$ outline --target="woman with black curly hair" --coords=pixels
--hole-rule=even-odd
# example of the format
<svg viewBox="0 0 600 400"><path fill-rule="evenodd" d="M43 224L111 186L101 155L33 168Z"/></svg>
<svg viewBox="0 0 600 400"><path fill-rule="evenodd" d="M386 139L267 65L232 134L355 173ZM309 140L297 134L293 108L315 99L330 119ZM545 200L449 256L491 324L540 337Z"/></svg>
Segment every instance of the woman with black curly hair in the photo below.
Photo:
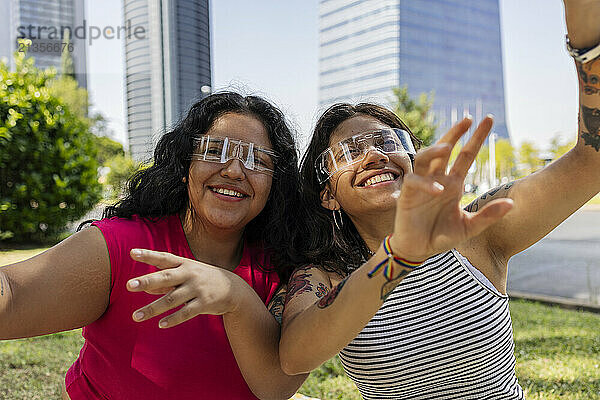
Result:
<svg viewBox="0 0 600 400"><path fill-rule="evenodd" d="M225 398L229 399L278 398L293 394L305 377L288 377L281 370L277 356L279 324L264 304L276 302L279 282L287 280L284 260L293 256L292 220L298 208L299 178L295 143L282 113L273 105L258 97L226 92L209 96L193 105L186 118L159 140L151 166L136 173L129 183L126 198L106 209L102 219L34 258L0 268L0 339L35 336L82 327L85 343L78 358L67 372L64 399L172 399ZM151 289L152 279L169 278L184 280L193 275L195 285L203 289L202 298L186 299L185 288ZM164 301L182 308L158 322L148 320ZM205 314L172 329L161 329L178 324L192 314ZM163 268L176 265L181 267L160 271L143 261L151 261ZM179 266L184 258L199 260L191 267ZM156 294L166 294L157 301Z"/></svg>
<svg viewBox="0 0 600 400"><path fill-rule="evenodd" d="M301 165L303 192L311 212L307 219L308 232L303 247L312 263L295 271L288 285L279 352L285 373L307 373L338 353L345 370L365 399L523 399L525 395L515 373L514 343L506 289L509 258L533 245L600 191L600 98L592 75L600 75L600 0L565 0L570 45L581 50L573 51L580 78L580 115L578 141L572 150L538 172L489 191L463 209L460 204L465 177L494 123L491 117L483 118L451 164L451 150L473 125L469 117L452 127L436 144L416 153L419 143L393 112L373 104L335 104L320 117Z"/></svg>

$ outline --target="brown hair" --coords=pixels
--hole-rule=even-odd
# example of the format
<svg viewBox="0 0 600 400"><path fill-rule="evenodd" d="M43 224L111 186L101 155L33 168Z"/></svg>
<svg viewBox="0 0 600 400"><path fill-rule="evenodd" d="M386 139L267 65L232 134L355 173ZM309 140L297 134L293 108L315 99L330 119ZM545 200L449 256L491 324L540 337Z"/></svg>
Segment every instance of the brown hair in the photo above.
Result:
<svg viewBox="0 0 600 400"><path fill-rule="evenodd" d="M312 263L330 272L335 272L343 276L347 275L369 258L369 250L350 219L342 210L342 218L343 224L341 229L337 229L331 212L321 206L320 192L326 184L319 184L315 168L316 159L330 144L330 139L333 133L341 123L355 116L363 114L374 118L391 128L399 128L408 132L416 149L420 148L422 141L416 137L395 113L380 105L368 103L361 103L354 105L346 103L339 103L333 105L326 110L318 120L310 143L303 157L300 169L305 208L310 214L306 216L307 234L302 243L303 251Z"/></svg>

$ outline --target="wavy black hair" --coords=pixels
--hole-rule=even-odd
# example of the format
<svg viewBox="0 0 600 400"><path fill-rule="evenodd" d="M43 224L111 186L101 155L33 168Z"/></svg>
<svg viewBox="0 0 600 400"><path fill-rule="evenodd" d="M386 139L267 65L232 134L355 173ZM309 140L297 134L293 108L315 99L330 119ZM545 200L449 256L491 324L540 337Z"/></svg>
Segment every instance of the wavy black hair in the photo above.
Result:
<svg viewBox="0 0 600 400"><path fill-rule="evenodd" d="M351 219L341 210L343 224L340 230L336 228L332 212L322 206L320 193L328 183L319 184L315 164L318 156L330 146L330 138L339 125L346 120L358 115L364 115L372 117L391 128L399 128L409 132L412 142L417 150L422 143L399 118L391 111L379 105L368 103L360 103L356 105L345 103L339 103L331 106L322 114L317 123L310 143L302 159L300 170L304 205L304 209L310 211L306 216L307 231L311 233L303 238L300 244L304 255L308 258L311 264L316 265L327 271L336 273L345 277L371 257L366 244L358 232Z"/></svg>
<svg viewBox="0 0 600 400"><path fill-rule="evenodd" d="M274 150L279 156L275 166L270 194L263 210L244 229L244 239L249 243L262 246L270 253L275 269L282 282L286 282L289 275L290 258L298 259L299 255L293 243L296 232L294 227L295 217L300 208L300 182L298 166L298 154L294 138L283 114L277 107L258 96L243 96L234 92L220 92L208 96L192 105L186 117L179 121L174 128L163 135L158 142L154 151L153 162L149 167L138 171L128 181L125 197L113 205L106 207L103 213L103 218L119 217L128 219L134 215L153 220L175 214L181 214L189 205L188 189L183 177L187 180L192 154L195 149L194 139L208 131L218 118L227 113L234 113L252 116L262 121Z"/></svg>

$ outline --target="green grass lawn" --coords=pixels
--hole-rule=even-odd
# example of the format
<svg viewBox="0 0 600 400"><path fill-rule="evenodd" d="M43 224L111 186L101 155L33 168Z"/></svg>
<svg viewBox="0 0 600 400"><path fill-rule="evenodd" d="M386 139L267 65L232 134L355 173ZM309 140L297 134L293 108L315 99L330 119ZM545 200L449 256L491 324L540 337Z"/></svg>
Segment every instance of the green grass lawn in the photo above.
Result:
<svg viewBox="0 0 600 400"><path fill-rule="evenodd" d="M517 375L530 400L600 400L600 315L583 312L566 310L524 301L512 301L510 306L516 345ZM60 384L65 372L76 357L83 342L78 330L38 338L4 341L0 342L0 400L60 399ZM351 381L345 376L338 359L334 358L312 373L300 390L302 394L323 399L360 399L358 392ZM37 254L44 249L27 249L14 252L0 251L0 266Z"/></svg>

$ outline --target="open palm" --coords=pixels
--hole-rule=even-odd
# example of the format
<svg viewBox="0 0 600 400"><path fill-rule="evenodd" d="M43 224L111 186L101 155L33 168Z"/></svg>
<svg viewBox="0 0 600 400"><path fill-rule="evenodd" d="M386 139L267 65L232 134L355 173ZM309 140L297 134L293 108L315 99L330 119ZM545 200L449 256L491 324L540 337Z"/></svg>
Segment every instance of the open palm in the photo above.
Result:
<svg viewBox="0 0 600 400"><path fill-rule="evenodd" d="M476 213L464 211L460 205L466 175L490 130L493 123L492 117L486 117L479 125L468 142L462 149L451 168L447 168L452 149L460 138L467 132L472 122L470 118L466 118L451 128L435 145L421 151L415 156L414 172L406 175L397 203L394 233L391 239L392 248L402 256L413 261L419 261L457 246L462 242L479 234L506 214L512 207L512 199L499 199L489 203Z"/></svg>

